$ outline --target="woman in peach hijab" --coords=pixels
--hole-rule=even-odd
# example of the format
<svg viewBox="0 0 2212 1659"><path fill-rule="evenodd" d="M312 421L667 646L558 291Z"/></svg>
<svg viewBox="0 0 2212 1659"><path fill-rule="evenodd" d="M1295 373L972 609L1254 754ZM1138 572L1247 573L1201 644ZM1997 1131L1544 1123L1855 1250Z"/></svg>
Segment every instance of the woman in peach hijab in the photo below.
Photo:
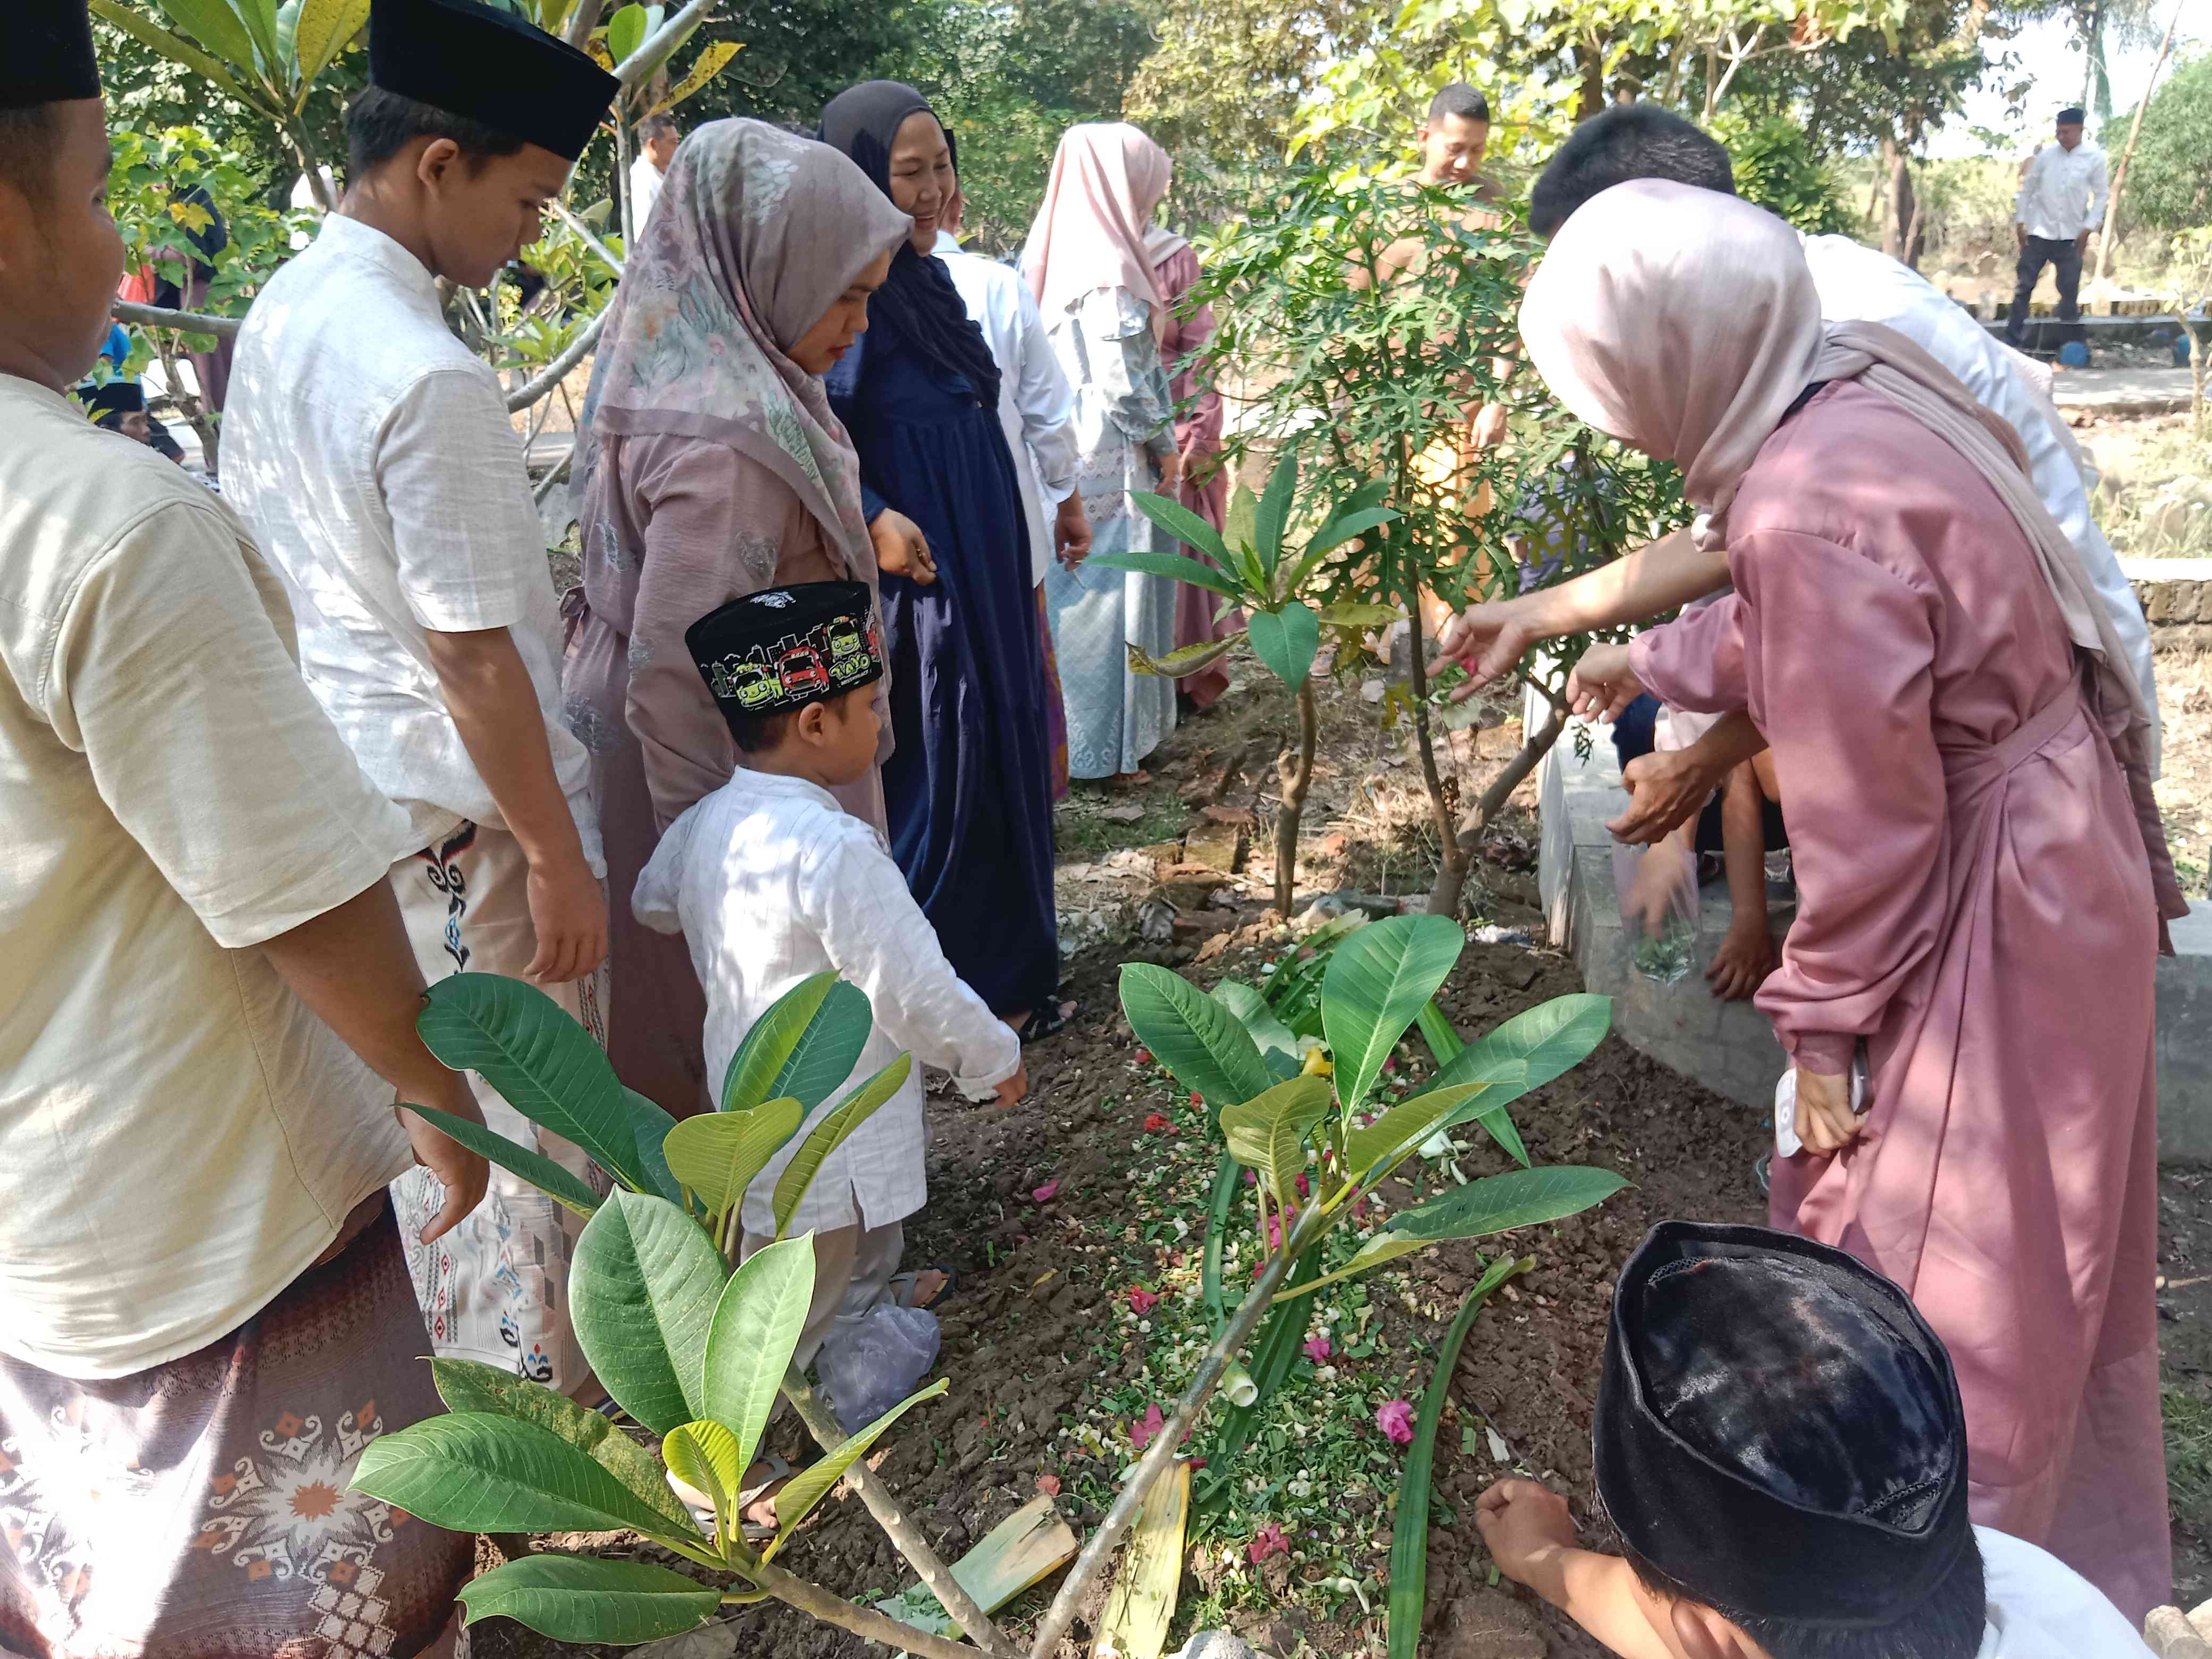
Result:
<svg viewBox="0 0 2212 1659"><path fill-rule="evenodd" d="M1521 329L1532 363L1583 419L1681 470L1703 541L1727 548L1734 592L1592 662L1584 685L1606 702L1642 685L1674 706L1707 713L1746 707L1770 743L1790 815L1801 904L1778 969L1756 998L1796 1064L1802 1153L1775 1162L1772 1220L1854 1253L1907 1289L1950 1348L1967 1412L1975 1520L2052 1549L2137 1621L2172 1589L2153 1287L2157 1241L2152 974L2165 918L2183 913L2144 769L2146 714L2075 556L2032 491L2015 438L1912 343L1876 325L1823 326L1811 277L1788 226L1746 203L1686 186L1641 180L1599 195L1555 239L1524 302ZM1870 1075L1863 1115L1852 1111L1847 1079L1863 1053Z"/></svg>

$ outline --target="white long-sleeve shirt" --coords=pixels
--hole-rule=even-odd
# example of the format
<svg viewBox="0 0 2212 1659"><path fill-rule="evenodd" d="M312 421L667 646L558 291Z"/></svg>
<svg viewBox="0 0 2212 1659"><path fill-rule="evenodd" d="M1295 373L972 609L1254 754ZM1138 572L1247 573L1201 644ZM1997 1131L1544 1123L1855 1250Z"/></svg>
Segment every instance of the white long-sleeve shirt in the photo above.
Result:
<svg viewBox="0 0 2212 1659"><path fill-rule="evenodd" d="M2056 142L2046 143L2033 160L2015 199L2015 221L2031 237L2067 241L2103 227L2108 195L2107 161L2102 149L2085 138L2069 151Z"/></svg>
<svg viewBox="0 0 2212 1659"><path fill-rule="evenodd" d="M920 1209L926 1200L921 1065L948 1070L969 1097L981 1097L1020 1067L1020 1040L956 974L878 833L817 785L792 776L739 769L732 781L696 803L672 823L637 881L632 910L646 927L684 936L708 1004L703 1048L708 1078L720 1080L743 1036L775 1000L806 976L833 969L869 997L875 1024L852 1074L820 1103L801 1129L747 1189L742 1224L754 1235L775 1232L771 1199L776 1179L820 1120L903 1050L915 1057L908 1081L826 1158L791 1223L791 1232L887 1224Z"/></svg>
<svg viewBox="0 0 2212 1659"><path fill-rule="evenodd" d="M650 155L641 153L632 161L629 172L629 183L633 225L635 234L641 236L656 207L665 182L665 174L654 163Z"/></svg>
<svg viewBox="0 0 2212 1659"><path fill-rule="evenodd" d="M971 318L981 326L1003 376L998 411L1023 492L1031 540L1033 583L1042 582L1054 555L1052 521L1055 510L1073 489L1079 457L1074 423L1075 398L1046 332L1036 301L1018 272L1007 265L968 252L950 235L940 230L933 251L945 264Z"/></svg>
<svg viewBox="0 0 2212 1659"><path fill-rule="evenodd" d="M1961 307L1903 264L1842 235L1805 237L1802 245L1827 321L1869 321L1887 325L1913 340L1956 376L1977 402L2006 419L2023 440L2036 492L2080 556L2087 577L2111 617L2152 717L2153 772L2156 775L2159 734L2157 699L2149 635L2139 603L2092 514L2087 490L2071 447L2049 404L2019 371L2012 353Z"/></svg>

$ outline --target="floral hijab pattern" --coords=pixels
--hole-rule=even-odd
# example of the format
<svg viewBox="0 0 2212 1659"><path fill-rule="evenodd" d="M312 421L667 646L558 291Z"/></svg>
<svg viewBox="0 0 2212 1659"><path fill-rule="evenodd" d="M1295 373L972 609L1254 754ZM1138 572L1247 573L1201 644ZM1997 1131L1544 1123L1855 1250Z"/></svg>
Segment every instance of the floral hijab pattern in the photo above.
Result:
<svg viewBox="0 0 2212 1659"><path fill-rule="evenodd" d="M853 569L872 568L856 455L818 377L805 372L786 354L871 262L907 240L912 224L850 160L834 149L750 119L721 119L700 127L683 144L671 165L660 200L611 307L584 412L578 500L605 434L671 434L720 441L768 468L792 487Z"/></svg>

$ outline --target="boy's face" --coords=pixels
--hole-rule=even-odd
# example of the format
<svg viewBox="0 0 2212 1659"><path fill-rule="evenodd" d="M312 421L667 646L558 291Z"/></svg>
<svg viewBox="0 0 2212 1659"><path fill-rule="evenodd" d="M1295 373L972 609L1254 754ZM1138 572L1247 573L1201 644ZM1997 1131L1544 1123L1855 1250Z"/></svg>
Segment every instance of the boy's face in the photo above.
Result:
<svg viewBox="0 0 2212 1659"><path fill-rule="evenodd" d="M431 249L434 273L466 288L482 288L521 250L539 240L545 206L563 190L572 165L564 157L531 143L512 155L470 159L448 139L433 140L416 157L414 173L422 191L423 224Z"/></svg>
<svg viewBox="0 0 2212 1659"><path fill-rule="evenodd" d="M110 326L109 308L124 271L125 244L106 205L111 159L100 99L52 103L46 112L53 128L51 171L40 191L0 181L0 361L5 370L59 391L88 373Z"/></svg>

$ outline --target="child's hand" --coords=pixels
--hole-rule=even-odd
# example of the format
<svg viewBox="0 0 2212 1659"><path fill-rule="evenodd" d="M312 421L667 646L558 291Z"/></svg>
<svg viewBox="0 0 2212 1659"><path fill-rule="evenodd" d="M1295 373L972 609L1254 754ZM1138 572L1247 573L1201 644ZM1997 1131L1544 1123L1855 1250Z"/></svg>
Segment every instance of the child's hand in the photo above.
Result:
<svg viewBox="0 0 2212 1659"><path fill-rule="evenodd" d="M1762 918L1757 925L1732 925L1717 950L1705 975L1717 998L1727 1000L1749 1000L1776 963L1773 945Z"/></svg>
<svg viewBox="0 0 2212 1659"><path fill-rule="evenodd" d="M1540 1571L1545 1557L1554 1552L1576 1548L1576 1530L1566 1500L1536 1482L1508 1478L1492 1484L1477 1500L1476 1523L1488 1553L1503 1575L1519 1583L1529 1583Z"/></svg>
<svg viewBox="0 0 2212 1659"><path fill-rule="evenodd" d="M881 574L906 577L922 586L933 585L937 577L933 558L920 527L906 516L887 507L868 526L878 568Z"/></svg>
<svg viewBox="0 0 2212 1659"><path fill-rule="evenodd" d="M995 1085L994 1110L1005 1111L1020 1104L1028 1092L1029 1084L1025 1057L1014 1074Z"/></svg>

